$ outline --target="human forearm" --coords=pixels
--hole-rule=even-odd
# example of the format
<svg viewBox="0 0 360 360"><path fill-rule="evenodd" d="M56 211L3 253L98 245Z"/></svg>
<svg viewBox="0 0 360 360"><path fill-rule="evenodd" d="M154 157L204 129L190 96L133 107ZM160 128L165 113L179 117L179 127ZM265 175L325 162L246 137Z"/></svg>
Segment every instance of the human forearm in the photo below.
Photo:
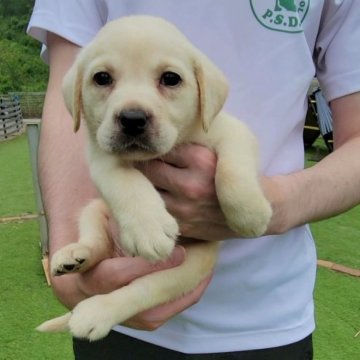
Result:
<svg viewBox="0 0 360 360"><path fill-rule="evenodd" d="M41 189L50 233L50 251L52 252L67 242L75 241L77 237L77 219L80 208L94 195L94 190L89 178L81 146L82 138L80 134L77 139L70 133L71 129L71 123L66 113L53 115L51 119L46 117L46 112L44 112L42 130L39 151L39 172ZM70 128L70 131L64 128L67 126Z"/></svg>
<svg viewBox="0 0 360 360"><path fill-rule="evenodd" d="M68 243L76 241L78 236L77 217L80 209L93 192L86 168L83 153L83 134L75 135L72 130L72 120L64 105L61 89L62 78L70 66L78 51L78 47L52 34L48 34L50 69L50 74L47 92L43 111L39 149L39 179L49 232L49 243L50 257L58 249ZM70 307L86 296L85 291L79 287L80 274L65 278L51 278L53 289L61 302Z"/></svg>
<svg viewBox="0 0 360 360"><path fill-rule="evenodd" d="M71 120L66 112L60 109L54 111L57 104L48 100L44 110L39 150L39 177L43 201L48 224L50 259L56 250L68 243L77 241L78 235L77 217L80 209L91 195L92 190L87 177L87 172L84 168L82 156L83 152L80 148L80 135L77 140L71 132ZM81 275L76 275L69 277L52 277L51 281L54 292L61 302L68 307L72 307L88 295L79 286ZM48 93L48 98L53 95Z"/></svg>
<svg viewBox="0 0 360 360"><path fill-rule="evenodd" d="M360 203L360 165L357 157L360 152L360 94L356 93L336 100L332 104L334 127L334 135L335 151L312 167L292 174L282 175L271 178L264 178L263 183L265 191L273 204L274 212L273 219L268 230L269 233L280 233L300 225L334 216L347 210Z"/></svg>
<svg viewBox="0 0 360 360"><path fill-rule="evenodd" d="M360 153L360 137L346 144L334 152L312 167L292 174L276 176L272 178L264 178L263 183L266 194L273 204L274 215L267 232L270 234L275 234L282 233L292 228L297 226L331 217L341 213L360 203L360 169L358 160L353 155Z"/></svg>
<svg viewBox="0 0 360 360"><path fill-rule="evenodd" d="M75 135L72 129L72 120L64 105L61 89L62 79L76 56L78 47L52 34L48 34L50 69L50 75L43 113L41 131L39 151L39 173L41 189L50 233L50 252L52 252L67 242L75 241L77 237L77 226L76 221L79 210L88 199L93 196L94 190L91 184L85 163L83 147L84 137L82 133Z"/></svg>

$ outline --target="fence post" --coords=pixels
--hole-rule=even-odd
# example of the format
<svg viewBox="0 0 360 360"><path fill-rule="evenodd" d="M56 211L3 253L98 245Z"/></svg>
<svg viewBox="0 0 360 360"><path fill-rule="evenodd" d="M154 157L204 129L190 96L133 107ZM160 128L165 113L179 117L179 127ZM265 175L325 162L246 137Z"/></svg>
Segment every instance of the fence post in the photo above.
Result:
<svg viewBox="0 0 360 360"><path fill-rule="evenodd" d="M35 193L36 202L37 210L39 215L40 235L40 242L42 254L42 260L43 266L48 284L50 284L49 276L48 271L48 257L49 253L48 242L48 230L46 218L43 205L39 183L38 170L38 150L40 127L40 119L28 119L25 120L27 132L27 136L31 163L33 184Z"/></svg>

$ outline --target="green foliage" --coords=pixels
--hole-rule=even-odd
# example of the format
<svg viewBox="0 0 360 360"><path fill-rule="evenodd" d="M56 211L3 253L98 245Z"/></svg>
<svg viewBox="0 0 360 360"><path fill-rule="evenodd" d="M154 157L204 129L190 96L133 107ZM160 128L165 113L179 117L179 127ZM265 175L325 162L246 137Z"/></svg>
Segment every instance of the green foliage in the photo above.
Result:
<svg viewBox="0 0 360 360"><path fill-rule="evenodd" d="M22 0L10 1L0 0L0 31L1 35L0 42L0 94L15 91L44 91L46 88L48 70L46 65L42 61L39 56L40 50L40 44L25 33L33 4L32 0Z"/></svg>
<svg viewBox="0 0 360 360"><path fill-rule="evenodd" d="M0 0L0 16L14 16L29 15L33 6L34 2L34 0Z"/></svg>
<svg viewBox="0 0 360 360"><path fill-rule="evenodd" d="M19 42L11 41L7 39L2 39L0 42L0 92L2 94L13 91L44 91L46 87L47 71L47 66L42 61L39 56L39 47L33 49L29 46L23 45Z"/></svg>

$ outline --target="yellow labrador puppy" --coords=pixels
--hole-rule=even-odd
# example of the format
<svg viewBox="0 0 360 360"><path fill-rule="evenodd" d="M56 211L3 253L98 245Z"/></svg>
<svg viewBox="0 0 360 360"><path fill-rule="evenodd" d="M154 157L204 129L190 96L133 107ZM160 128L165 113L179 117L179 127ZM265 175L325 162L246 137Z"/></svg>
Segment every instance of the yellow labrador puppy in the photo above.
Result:
<svg viewBox="0 0 360 360"><path fill-rule="evenodd" d="M90 44L82 50L65 79L63 87L66 104L74 119L75 130L79 129L81 116L86 122L88 134L87 155L91 176L104 200L93 200L80 215L80 237L78 242L60 249L52 258L51 270L54 275L85 271L103 259L110 256L112 245L105 229L110 210L120 227L121 246L129 255L140 256L153 261L167 258L173 250L179 230L176 220L167 211L161 197L146 177L132 165L137 162L161 157L179 144L194 143L205 145L217 154L216 189L220 205L230 228L242 236L253 237L262 235L267 228L272 212L259 184L256 140L247 127L240 121L221 111L228 92L227 82L221 72L172 25L162 19L148 16L135 16L120 19L107 24ZM124 321L138 313L181 296L196 287L213 269L217 256L218 243L204 241L187 245L186 260L178 267L147 275L122 288L105 295L94 296L79 303L70 314L45 322L38 328L42 331L70 330L73 336L95 340L106 336L113 326Z"/></svg>

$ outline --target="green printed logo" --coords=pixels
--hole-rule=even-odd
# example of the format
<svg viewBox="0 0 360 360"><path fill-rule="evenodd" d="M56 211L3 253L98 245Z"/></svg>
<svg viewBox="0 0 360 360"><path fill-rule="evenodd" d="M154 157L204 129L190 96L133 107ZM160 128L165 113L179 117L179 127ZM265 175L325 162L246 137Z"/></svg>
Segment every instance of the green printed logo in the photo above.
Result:
<svg viewBox="0 0 360 360"><path fill-rule="evenodd" d="M302 24L308 12L310 0L271 0L267 1L261 0L250 0L250 3L253 13L260 24L269 29L277 31L292 33L298 33L303 31Z"/></svg>

